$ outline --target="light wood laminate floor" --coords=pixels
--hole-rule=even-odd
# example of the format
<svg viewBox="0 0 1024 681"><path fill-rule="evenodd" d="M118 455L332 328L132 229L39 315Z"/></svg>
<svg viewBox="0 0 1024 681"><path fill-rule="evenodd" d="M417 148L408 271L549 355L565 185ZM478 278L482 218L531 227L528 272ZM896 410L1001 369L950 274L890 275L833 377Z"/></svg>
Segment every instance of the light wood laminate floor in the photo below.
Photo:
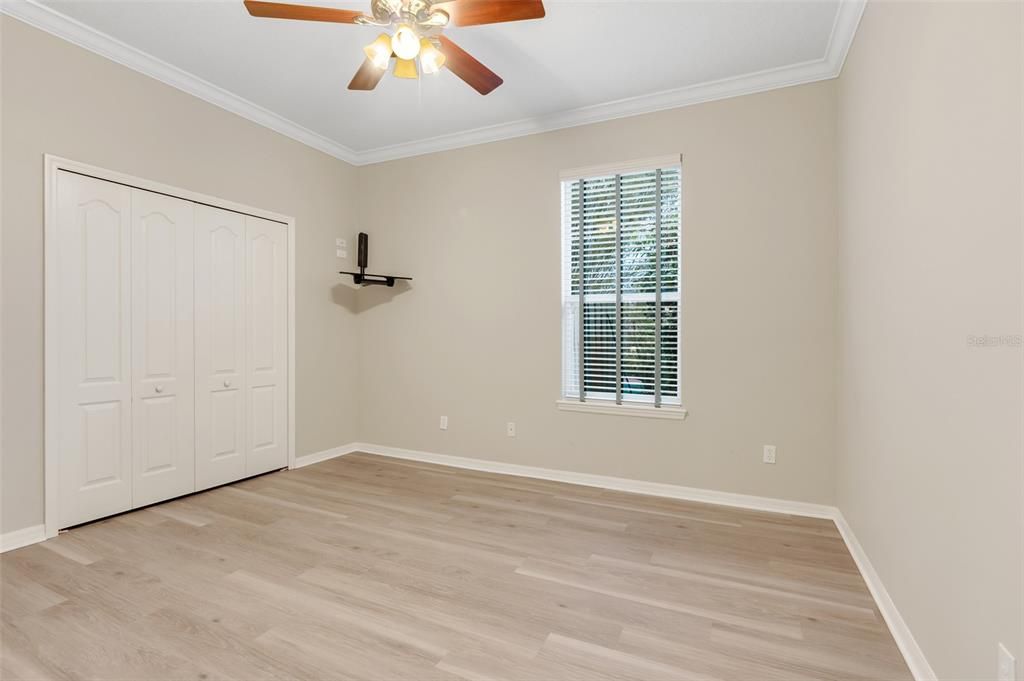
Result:
<svg viewBox="0 0 1024 681"><path fill-rule="evenodd" d="M480 473L359 454L253 479L92 524L2 556L2 678L178 679L555 680L743 680L910 679L910 674L832 522L635 495L544 481Z"/></svg>

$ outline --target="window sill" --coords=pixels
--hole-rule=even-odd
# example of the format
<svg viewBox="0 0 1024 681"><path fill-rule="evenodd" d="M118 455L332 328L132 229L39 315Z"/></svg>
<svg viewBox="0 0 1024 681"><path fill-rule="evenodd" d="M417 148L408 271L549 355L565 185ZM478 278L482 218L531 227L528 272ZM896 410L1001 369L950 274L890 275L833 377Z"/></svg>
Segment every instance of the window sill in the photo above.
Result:
<svg viewBox="0 0 1024 681"><path fill-rule="evenodd" d="M678 406L658 407L644 405L620 404L590 401L585 402L569 399L559 399L556 404L559 410L565 411L658 419L685 420L688 415L688 411Z"/></svg>

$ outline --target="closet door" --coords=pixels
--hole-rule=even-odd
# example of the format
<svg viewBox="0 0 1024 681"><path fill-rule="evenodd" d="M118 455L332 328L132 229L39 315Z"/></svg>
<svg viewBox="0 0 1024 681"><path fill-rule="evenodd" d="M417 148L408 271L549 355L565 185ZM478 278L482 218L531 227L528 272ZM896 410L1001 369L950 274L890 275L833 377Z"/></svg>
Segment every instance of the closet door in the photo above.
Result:
<svg viewBox="0 0 1024 681"><path fill-rule="evenodd" d="M248 312L246 333L247 401L247 453L246 475L253 475L286 467L288 463L287 402L288 387L287 316L287 228L283 224L253 217L246 217L246 291Z"/></svg>
<svg viewBox="0 0 1024 681"><path fill-rule="evenodd" d="M137 189L132 191L132 259L133 449L133 507L138 507L195 491L195 477L193 278L194 252L194 203Z"/></svg>
<svg viewBox="0 0 1024 681"><path fill-rule="evenodd" d="M196 488L204 489L242 478L246 475L245 385L246 283L245 251L246 247L245 215L196 204L195 339L196 405Z"/></svg>
<svg viewBox="0 0 1024 681"><path fill-rule="evenodd" d="M47 302L58 306L56 337L57 367L47 367L58 374L57 439L59 480L58 527L66 527L130 509L132 498L130 340L131 189L119 185L60 170L57 174L57 243L47 245L57 250L57 300Z"/></svg>

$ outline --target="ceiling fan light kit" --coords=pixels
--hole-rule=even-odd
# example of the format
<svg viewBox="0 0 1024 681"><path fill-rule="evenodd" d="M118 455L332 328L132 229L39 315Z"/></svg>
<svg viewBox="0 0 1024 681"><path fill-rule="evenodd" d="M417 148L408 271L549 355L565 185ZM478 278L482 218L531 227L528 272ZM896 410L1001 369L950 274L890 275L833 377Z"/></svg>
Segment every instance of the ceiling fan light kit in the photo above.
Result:
<svg viewBox="0 0 1024 681"><path fill-rule="evenodd" d="M421 41L421 47L419 56L421 67L424 73L429 75L439 72L446 62L446 57L430 39L424 38Z"/></svg>
<svg viewBox="0 0 1024 681"><path fill-rule="evenodd" d="M384 32L364 48L365 60L348 86L352 90L373 90L390 67L391 60L395 59L393 76L405 79L418 79L420 74L435 74L445 67L484 96L504 83L500 77L442 34L449 25L462 27L543 18L545 11L542 0L371 0L371 12L368 16L357 11L253 0L244 0L247 11L255 17L379 26L393 31Z"/></svg>
<svg viewBox="0 0 1024 681"><path fill-rule="evenodd" d="M391 43L392 49L397 58L404 60L413 60L419 55L420 47L420 40L415 31L407 25L401 24L397 28L391 39Z"/></svg>
<svg viewBox="0 0 1024 681"><path fill-rule="evenodd" d="M413 60L401 59L399 58L395 60L394 73L395 77L406 79L417 79L419 75L415 61Z"/></svg>
<svg viewBox="0 0 1024 681"><path fill-rule="evenodd" d="M387 34L382 32L374 42L364 48L364 52L373 65L382 70L387 70L392 55L391 37Z"/></svg>

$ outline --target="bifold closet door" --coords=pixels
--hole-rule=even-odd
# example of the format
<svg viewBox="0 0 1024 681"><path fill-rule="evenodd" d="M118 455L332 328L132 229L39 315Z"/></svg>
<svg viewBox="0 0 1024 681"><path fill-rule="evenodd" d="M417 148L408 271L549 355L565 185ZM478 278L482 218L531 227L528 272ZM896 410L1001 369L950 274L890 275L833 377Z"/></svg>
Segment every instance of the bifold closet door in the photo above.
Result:
<svg viewBox="0 0 1024 681"><path fill-rule="evenodd" d="M136 189L132 193L132 348L133 402L132 406L133 442L133 508L193 492L195 488L194 345L193 283L194 255L194 203L180 199Z"/></svg>
<svg viewBox="0 0 1024 681"><path fill-rule="evenodd" d="M286 226L280 223L253 217L246 217L246 268L247 323L246 328L247 452L246 475L255 475L287 466L287 395L288 391L287 322L287 253L288 243Z"/></svg>
<svg viewBox="0 0 1024 681"><path fill-rule="evenodd" d="M197 489L203 489L288 466L287 389L288 384L287 323L287 228L283 224L201 205L196 207L195 341L196 393Z"/></svg>
<svg viewBox="0 0 1024 681"><path fill-rule="evenodd" d="M56 459L58 527L63 528L288 466L288 225L58 169L55 176L54 214L47 230L47 350L48 401L47 456Z"/></svg>
<svg viewBox="0 0 1024 681"><path fill-rule="evenodd" d="M204 489L246 477L245 385L246 285L246 218L243 214L196 204L195 293L195 313L196 447L196 489Z"/></svg>
<svg viewBox="0 0 1024 681"><path fill-rule="evenodd" d="M56 419L59 503L58 525L66 527L130 509L132 497L131 407L132 396L130 342L131 298L131 190L124 186L60 170L56 176L56 242L47 246L56 249L56 300L46 302L56 307L57 328L49 330L54 342L56 366L49 365L46 370L55 372L59 383Z"/></svg>

